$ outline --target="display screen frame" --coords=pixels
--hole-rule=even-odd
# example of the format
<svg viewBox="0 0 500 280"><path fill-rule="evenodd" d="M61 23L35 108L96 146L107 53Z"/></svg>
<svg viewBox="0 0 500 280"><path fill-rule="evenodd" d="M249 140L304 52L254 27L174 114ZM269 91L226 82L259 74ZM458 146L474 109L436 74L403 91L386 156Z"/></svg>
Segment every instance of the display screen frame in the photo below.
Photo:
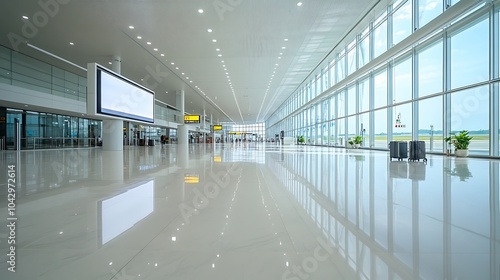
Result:
<svg viewBox="0 0 500 280"><path fill-rule="evenodd" d="M143 122L148 123L154 123L155 109L155 92L132 81L99 65L95 64L95 107L95 114L100 115L109 116L113 118Z"/></svg>

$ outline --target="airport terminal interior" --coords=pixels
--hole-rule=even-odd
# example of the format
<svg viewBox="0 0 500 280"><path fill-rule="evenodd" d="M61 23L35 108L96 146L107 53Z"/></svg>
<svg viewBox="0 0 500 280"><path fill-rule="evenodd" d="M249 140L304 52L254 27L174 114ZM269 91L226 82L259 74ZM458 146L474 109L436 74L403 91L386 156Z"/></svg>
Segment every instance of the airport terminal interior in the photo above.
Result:
<svg viewBox="0 0 500 280"><path fill-rule="evenodd" d="M20 0L2 4L0 24L0 280L256 279L500 279L500 0L403 0L311 1L220 0L122 1Z"/></svg>

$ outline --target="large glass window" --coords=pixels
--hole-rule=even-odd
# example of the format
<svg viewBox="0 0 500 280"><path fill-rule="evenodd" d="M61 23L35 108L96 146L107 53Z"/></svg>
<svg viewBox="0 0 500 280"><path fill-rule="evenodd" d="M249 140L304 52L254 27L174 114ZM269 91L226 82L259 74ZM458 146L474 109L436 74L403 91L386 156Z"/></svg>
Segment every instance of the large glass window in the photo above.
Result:
<svg viewBox="0 0 500 280"><path fill-rule="evenodd" d="M387 106L387 75L387 71L384 69L374 75L374 108L377 108Z"/></svg>
<svg viewBox="0 0 500 280"><path fill-rule="evenodd" d="M347 95L348 111L347 115L357 114L356 113L357 96L356 93L356 85L354 84L349 87L347 91Z"/></svg>
<svg viewBox="0 0 500 280"><path fill-rule="evenodd" d="M451 36L451 87L455 88L472 84L488 80L489 76L489 30L488 19L486 18Z"/></svg>
<svg viewBox="0 0 500 280"><path fill-rule="evenodd" d="M345 51L343 51L339 54L338 63L336 64L337 68L336 72L337 76L337 80L338 82L344 79L345 77Z"/></svg>
<svg viewBox="0 0 500 280"><path fill-rule="evenodd" d="M345 90L342 90L338 92L337 102L338 104L338 108L337 117L343 117L346 115L345 108Z"/></svg>
<svg viewBox="0 0 500 280"><path fill-rule="evenodd" d="M330 145L338 145L337 141L336 140L336 121L331 121L330 123L330 127L329 131L330 135L329 142L330 140Z"/></svg>
<svg viewBox="0 0 500 280"><path fill-rule="evenodd" d="M316 90L317 92L316 84L316 80L312 80L310 83L311 93L311 98L312 100L315 96L316 98L317 93Z"/></svg>
<svg viewBox="0 0 500 280"><path fill-rule="evenodd" d="M357 61L356 54L356 40L353 40L348 46L348 53L347 57L348 67L348 75L352 74L356 69L356 59Z"/></svg>
<svg viewBox="0 0 500 280"><path fill-rule="evenodd" d="M387 50L387 21L388 20L384 19L383 20L379 25L375 27L374 34L374 45L373 43L374 51L374 58L376 58ZM386 15L385 14L380 17L385 17Z"/></svg>
<svg viewBox="0 0 500 280"><path fill-rule="evenodd" d="M337 141L340 146L344 146L346 145L345 141L346 141L345 135L346 137L346 129L345 125L346 119L344 118L337 120L336 125L337 123L338 129L338 136Z"/></svg>
<svg viewBox="0 0 500 280"><path fill-rule="evenodd" d="M369 108L370 97L369 78L365 79L359 83L359 112L362 112L367 111L371 108Z"/></svg>
<svg viewBox="0 0 500 280"><path fill-rule="evenodd" d="M329 110L328 105L329 107L329 101L327 100L322 103L323 104L322 111L322 116L321 121L324 122L328 120Z"/></svg>
<svg viewBox="0 0 500 280"><path fill-rule="evenodd" d="M473 138L468 149L471 154L476 154L485 155L489 154L489 86L482 86L470 89L452 93L451 96L451 129L452 133L464 130L468 130L470 134Z"/></svg>
<svg viewBox="0 0 500 280"><path fill-rule="evenodd" d="M369 129L370 119L370 115L369 113L365 113L360 115L359 116L359 131L360 129L359 135L361 135L363 139L362 146L365 147L369 147L370 140L371 138L371 134Z"/></svg>
<svg viewBox="0 0 500 280"><path fill-rule="evenodd" d="M423 26L442 13L443 5L443 1L441 0L420 0L418 1L419 9L419 27Z"/></svg>
<svg viewBox="0 0 500 280"><path fill-rule="evenodd" d="M2 83L11 84L11 53L10 49L0 46L0 82Z"/></svg>
<svg viewBox="0 0 500 280"><path fill-rule="evenodd" d="M443 80L443 46L441 40L439 42L423 49L418 52L418 96L420 97L435 93L442 92Z"/></svg>
<svg viewBox="0 0 500 280"><path fill-rule="evenodd" d="M408 141L412 140L412 122L413 118L412 109L412 103L408 103L401 105L393 107L393 121L394 125L393 132L393 140L398 141Z"/></svg>
<svg viewBox="0 0 500 280"><path fill-rule="evenodd" d="M394 67L393 74L394 93L393 97L394 103L397 103L413 99L412 98L412 61L410 56L402 61L396 63Z"/></svg>
<svg viewBox="0 0 500 280"><path fill-rule="evenodd" d="M348 125L347 130L348 128L348 133L347 137L350 138L355 136L359 134L358 127L357 129L356 122L356 116L350 116L352 117L348 117Z"/></svg>
<svg viewBox="0 0 500 280"><path fill-rule="evenodd" d="M331 62L330 63L329 69L330 73L329 75L330 81L330 86L332 86L336 84L336 67L335 60Z"/></svg>
<svg viewBox="0 0 500 280"><path fill-rule="evenodd" d="M444 96L440 96L431 98L422 100L418 102L419 118L418 140L426 142L426 150L433 152L444 152L443 143L443 105L442 101ZM433 114L429 114L430 111Z"/></svg>
<svg viewBox="0 0 500 280"><path fill-rule="evenodd" d="M323 82L322 91L324 91L328 89L330 87L329 83L330 81L329 77L328 66L322 70L322 78L321 78Z"/></svg>
<svg viewBox="0 0 500 280"><path fill-rule="evenodd" d="M322 144L324 145L328 145L329 143L329 123L324 123L321 125L323 129L322 140Z"/></svg>
<svg viewBox="0 0 500 280"><path fill-rule="evenodd" d="M360 68L364 66L370 59L369 54L370 56L370 43L369 28L366 28L364 32L361 35L361 40L359 44L358 63L358 67Z"/></svg>
<svg viewBox="0 0 500 280"><path fill-rule="evenodd" d="M374 130L373 134L374 140L374 147L379 148L387 149L388 148L387 129L387 120L388 118L387 113L387 109L382 109L374 112Z"/></svg>
<svg viewBox="0 0 500 280"><path fill-rule="evenodd" d="M330 116L330 120L332 120L336 118L335 113L335 97L333 97L331 98L330 99L329 112Z"/></svg>
<svg viewBox="0 0 500 280"><path fill-rule="evenodd" d="M393 14L393 43L394 45L400 42L407 37L412 33L412 2L413 1L409 0L397 9Z"/></svg>

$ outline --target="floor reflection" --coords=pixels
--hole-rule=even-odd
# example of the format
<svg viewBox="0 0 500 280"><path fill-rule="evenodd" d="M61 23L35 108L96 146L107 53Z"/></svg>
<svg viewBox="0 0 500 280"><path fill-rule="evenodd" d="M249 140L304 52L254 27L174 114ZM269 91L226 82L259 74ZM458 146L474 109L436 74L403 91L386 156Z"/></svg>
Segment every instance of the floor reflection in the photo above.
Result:
<svg viewBox="0 0 500 280"><path fill-rule="evenodd" d="M304 153L266 154L266 163L290 194L304 209L333 244L337 245L340 253L361 278L370 279L498 279L500 262L499 169L497 161L431 156L428 163L391 161L384 152L362 152L351 154L332 149L328 154Z"/></svg>

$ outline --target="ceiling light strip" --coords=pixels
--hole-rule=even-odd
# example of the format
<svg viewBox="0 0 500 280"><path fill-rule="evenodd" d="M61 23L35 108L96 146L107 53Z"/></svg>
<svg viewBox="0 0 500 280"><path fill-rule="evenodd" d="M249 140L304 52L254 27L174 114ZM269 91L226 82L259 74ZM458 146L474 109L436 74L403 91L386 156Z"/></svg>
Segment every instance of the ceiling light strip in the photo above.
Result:
<svg viewBox="0 0 500 280"><path fill-rule="evenodd" d="M39 51L55 58L71 65L80 69L84 71L87 71L87 69L70 61L69 61L54 54L40 48L29 43L25 43L27 44L27 46Z"/></svg>

